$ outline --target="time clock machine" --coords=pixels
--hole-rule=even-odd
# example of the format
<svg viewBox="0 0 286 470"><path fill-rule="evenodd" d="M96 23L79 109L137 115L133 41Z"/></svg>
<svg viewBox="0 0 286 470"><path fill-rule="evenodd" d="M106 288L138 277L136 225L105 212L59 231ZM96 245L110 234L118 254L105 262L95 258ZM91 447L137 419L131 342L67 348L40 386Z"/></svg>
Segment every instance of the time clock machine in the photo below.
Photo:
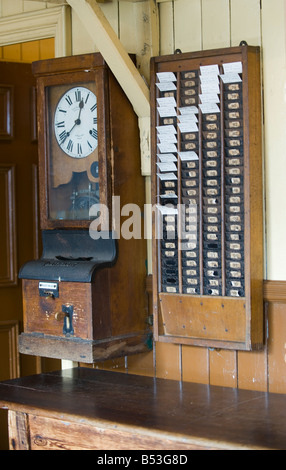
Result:
<svg viewBox="0 0 286 470"><path fill-rule="evenodd" d="M43 251L40 259L27 262L21 269L19 275L23 284L24 330L19 339L20 353L90 363L141 352L150 344L148 326L146 320L148 315L145 289L146 269L146 243L143 237L126 237L114 232L113 220L121 216L115 213L113 198L120 201L120 207L133 203L144 213L145 185L140 166L140 141L137 115L100 53L40 61L32 65L37 81L39 157L40 228L42 233ZM94 237L91 227L97 226Z"/></svg>

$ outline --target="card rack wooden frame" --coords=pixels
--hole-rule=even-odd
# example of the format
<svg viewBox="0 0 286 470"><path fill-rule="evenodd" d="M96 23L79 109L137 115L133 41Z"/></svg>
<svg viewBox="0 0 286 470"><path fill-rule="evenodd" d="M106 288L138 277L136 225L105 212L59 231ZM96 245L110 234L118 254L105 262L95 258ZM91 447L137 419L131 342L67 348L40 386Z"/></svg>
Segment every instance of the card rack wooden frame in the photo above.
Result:
<svg viewBox="0 0 286 470"><path fill-rule="evenodd" d="M162 96L156 84L158 72L173 72L177 78L177 89L176 93L177 109L181 106L181 81L182 73L195 70L200 71L200 66L217 65L223 74L223 64L242 62L243 154L243 162L242 173L244 177L243 192L244 202L242 211L244 220L243 235L244 245L243 249L244 291L241 296L233 297L226 294L226 264L227 248L225 219L226 215L225 173L226 169L226 148L224 94L225 86L219 78L220 87L221 133L220 137L221 147L221 260L222 266L220 295L206 295L203 288L205 260L203 251L204 243L203 238L205 234L203 222L203 145L202 114L200 109L198 114L199 142L198 154L199 158L198 176L199 186L198 235L199 277L200 291L196 295L184 293L182 270L182 251L178 248L178 292L163 292L161 280L161 241L157 234L158 210L153 211L153 284L154 336L156 341L181 344L240 350L259 349L263 343L263 219L262 172L261 97L260 64L260 47L239 46L239 47L151 58L152 146L152 201L153 207L160 205L160 181L158 175L158 136L156 127L161 124L159 115L157 98ZM182 172L182 162L177 154L178 192L179 204L181 200ZM178 153L181 148L182 135L177 125Z"/></svg>

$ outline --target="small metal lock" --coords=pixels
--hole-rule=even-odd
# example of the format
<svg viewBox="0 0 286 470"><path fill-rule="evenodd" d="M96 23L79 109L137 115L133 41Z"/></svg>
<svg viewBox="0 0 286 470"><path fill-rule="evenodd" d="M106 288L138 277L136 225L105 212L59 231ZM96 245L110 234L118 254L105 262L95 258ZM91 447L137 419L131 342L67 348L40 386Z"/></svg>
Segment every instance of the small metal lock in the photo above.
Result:
<svg viewBox="0 0 286 470"><path fill-rule="evenodd" d="M63 334L67 336L68 337L74 334L73 323L72 325L73 310L73 306L62 305L62 311L55 314L55 317L58 322L63 322Z"/></svg>

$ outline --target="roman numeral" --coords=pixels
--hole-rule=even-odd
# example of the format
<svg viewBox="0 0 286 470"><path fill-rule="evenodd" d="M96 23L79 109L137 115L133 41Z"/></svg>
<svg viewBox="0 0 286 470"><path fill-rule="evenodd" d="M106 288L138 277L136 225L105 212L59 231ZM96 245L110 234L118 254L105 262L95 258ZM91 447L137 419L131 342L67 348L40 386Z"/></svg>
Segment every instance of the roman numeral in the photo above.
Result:
<svg viewBox="0 0 286 470"><path fill-rule="evenodd" d="M71 99L69 95L65 97L65 98L67 102L70 106L73 104Z"/></svg>
<svg viewBox="0 0 286 470"><path fill-rule="evenodd" d="M86 98L85 103L86 104L87 104L90 94L89 92Z"/></svg>
<svg viewBox="0 0 286 470"><path fill-rule="evenodd" d="M61 142L59 143L61 144L66 140L67 136L67 132L65 131L63 131L60 135L59 133L59 138Z"/></svg>
<svg viewBox="0 0 286 470"><path fill-rule="evenodd" d="M76 90L75 93L75 97L77 102L80 102L81 100L81 92L80 90Z"/></svg>
<svg viewBox="0 0 286 470"><path fill-rule="evenodd" d="M93 147L92 146L88 140L87 143L90 149L92 150Z"/></svg>
<svg viewBox="0 0 286 470"><path fill-rule="evenodd" d="M65 126L65 122L63 121L55 124L57 125L56 126L59 128L64 128Z"/></svg>
<svg viewBox="0 0 286 470"><path fill-rule="evenodd" d="M94 118L93 119L93 123L96 125L98 121L97 122L97 117L96 117Z"/></svg>
<svg viewBox="0 0 286 470"><path fill-rule="evenodd" d="M67 111L66 110L60 109L59 108L59 112L65 113L66 115Z"/></svg>
<svg viewBox="0 0 286 470"><path fill-rule="evenodd" d="M93 113L97 108L97 103L89 109L92 111Z"/></svg>
<svg viewBox="0 0 286 470"><path fill-rule="evenodd" d="M96 129L95 131L94 127L90 132L90 134L94 139L98 140L98 133Z"/></svg>
<svg viewBox="0 0 286 470"><path fill-rule="evenodd" d="M78 155L82 155L82 148L81 144L78 144L77 147L77 151Z"/></svg>
<svg viewBox="0 0 286 470"><path fill-rule="evenodd" d="M73 150L73 148L74 144L72 140L69 140L67 147L67 148L71 153Z"/></svg>

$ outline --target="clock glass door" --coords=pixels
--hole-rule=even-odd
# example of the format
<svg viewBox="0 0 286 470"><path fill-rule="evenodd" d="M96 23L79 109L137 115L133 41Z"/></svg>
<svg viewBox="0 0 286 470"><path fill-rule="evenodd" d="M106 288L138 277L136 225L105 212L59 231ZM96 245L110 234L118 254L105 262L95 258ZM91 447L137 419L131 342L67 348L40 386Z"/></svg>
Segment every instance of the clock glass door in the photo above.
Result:
<svg viewBox="0 0 286 470"><path fill-rule="evenodd" d="M87 221L95 217L90 215L90 208L95 204L100 204L99 161L98 120L98 95L95 82L83 83L69 85L67 84L48 87L47 91L48 113L49 154L47 171L48 187L48 218L53 221Z"/></svg>

